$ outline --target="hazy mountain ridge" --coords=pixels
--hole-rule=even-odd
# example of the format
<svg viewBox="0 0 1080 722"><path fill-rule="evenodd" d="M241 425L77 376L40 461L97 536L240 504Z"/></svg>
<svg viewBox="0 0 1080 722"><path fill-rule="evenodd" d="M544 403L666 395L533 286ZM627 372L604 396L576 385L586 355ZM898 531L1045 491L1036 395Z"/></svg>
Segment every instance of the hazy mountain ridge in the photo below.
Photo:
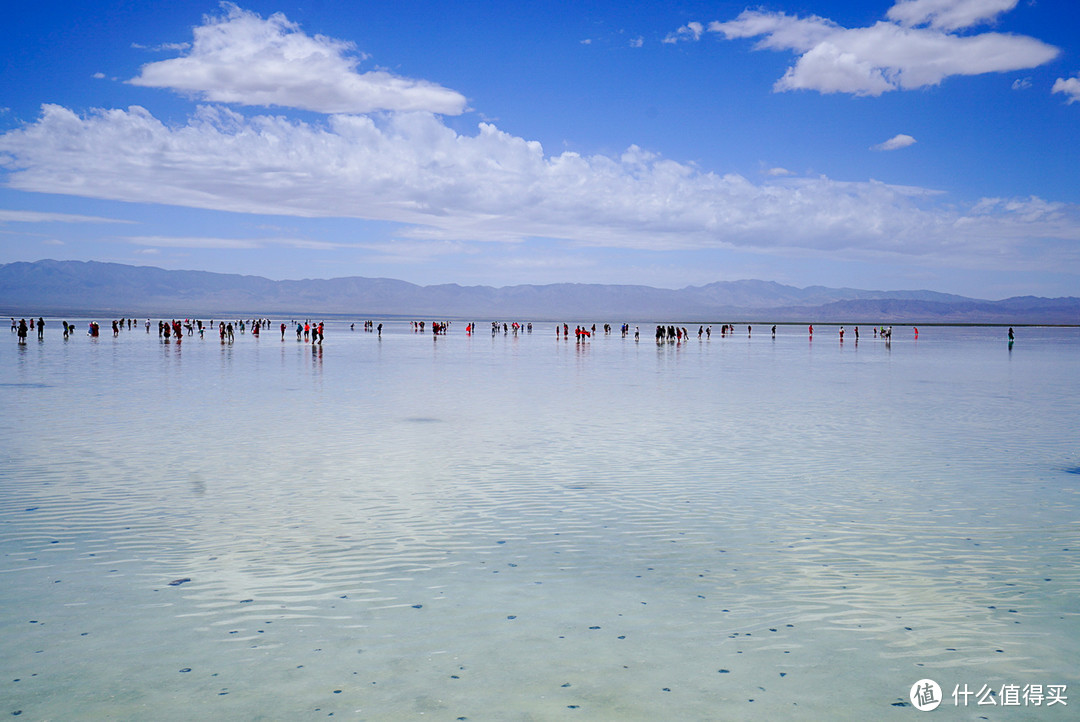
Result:
<svg viewBox="0 0 1080 722"><path fill-rule="evenodd" d="M262 277L195 271L170 271L158 268L109 263L47 260L0 265L0 306L10 315L83 312L119 316L344 314L361 317L395 315L422 318L641 320L911 323L1021 323L1080 324L1080 297L1046 298L1027 296L991 301L929 291L882 291L814 286L801 289L769 281L751 280L713 283L673 290L638 285L560 284L497 287L448 284L422 286L394 279L355 277L274 281Z"/></svg>

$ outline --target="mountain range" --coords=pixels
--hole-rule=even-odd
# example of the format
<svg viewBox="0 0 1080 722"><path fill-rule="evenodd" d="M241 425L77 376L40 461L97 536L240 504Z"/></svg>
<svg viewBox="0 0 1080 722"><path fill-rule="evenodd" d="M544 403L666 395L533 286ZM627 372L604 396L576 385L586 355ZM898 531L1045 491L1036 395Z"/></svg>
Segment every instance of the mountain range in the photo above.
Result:
<svg viewBox="0 0 1080 722"><path fill-rule="evenodd" d="M496 319L629 321L923 323L1080 324L1080 297L1045 298L1026 296L992 301L930 291L879 291L815 286L799 288L761 280L718 282L675 290L636 285L560 284L497 287L448 284L421 286L394 279L355 277L275 281L261 277L196 271L176 271L112 263L44 260L0 264L0 315L75 315L187 317L204 316L320 316Z"/></svg>

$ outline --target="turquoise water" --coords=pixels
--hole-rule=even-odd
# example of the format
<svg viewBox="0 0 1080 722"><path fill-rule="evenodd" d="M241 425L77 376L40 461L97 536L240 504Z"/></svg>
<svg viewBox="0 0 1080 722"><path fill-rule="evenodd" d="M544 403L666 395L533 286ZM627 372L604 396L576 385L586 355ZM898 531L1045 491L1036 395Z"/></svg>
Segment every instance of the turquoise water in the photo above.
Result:
<svg viewBox="0 0 1080 722"><path fill-rule="evenodd" d="M839 342L836 327L780 326L774 340L763 326L705 340L656 346L651 325L641 324L641 341L601 333L584 344L556 339L553 324L535 324L532 333L466 336L462 322L438 338L388 320L381 337L331 322L321 350L271 331L222 346L214 333L168 344L140 329L88 339L83 320L69 341L50 319L44 341L0 346L3 458L0 470L0 712L28 719L584 719L899 719L917 715L907 693L923 677L937 680L946 699L934 714L954 719L1070 719L1080 704L1080 372L1080 329L1021 328L1011 350L1000 328L896 328L890 345L869 334ZM961 686L1067 685L1068 705L961 705L950 695Z"/></svg>

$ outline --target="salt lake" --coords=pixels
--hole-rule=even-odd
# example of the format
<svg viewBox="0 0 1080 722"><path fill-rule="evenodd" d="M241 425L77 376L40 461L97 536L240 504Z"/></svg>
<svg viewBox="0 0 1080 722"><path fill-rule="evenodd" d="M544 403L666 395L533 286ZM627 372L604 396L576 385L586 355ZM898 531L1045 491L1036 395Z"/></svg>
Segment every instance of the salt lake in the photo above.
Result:
<svg viewBox="0 0 1080 722"><path fill-rule="evenodd" d="M698 339L696 323L685 342L656 345L650 324L577 342L555 337L555 322L535 322L532 331L466 334L464 320L439 337L387 318L381 336L332 320L320 347L271 330L222 345L214 332L166 343L141 327L89 339L84 318L66 341L58 319L48 319L44 341L0 344L3 458L0 468L0 715L57 720L317 719L402 720L905 719L916 713L908 691L920 679L938 682L945 719L1075 719L1080 694L1080 328L1019 327L1012 347L997 327L898 327L888 345L866 327L840 341L837 326L754 326Z"/></svg>

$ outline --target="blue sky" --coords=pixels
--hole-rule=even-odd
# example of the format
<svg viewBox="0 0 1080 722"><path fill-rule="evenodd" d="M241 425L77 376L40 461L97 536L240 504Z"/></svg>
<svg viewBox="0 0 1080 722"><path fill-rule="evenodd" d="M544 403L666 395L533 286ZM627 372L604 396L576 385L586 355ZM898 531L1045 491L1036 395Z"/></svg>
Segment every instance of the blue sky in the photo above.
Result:
<svg viewBox="0 0 1080 722"><path fill-rule="evenodd" d="M41 2L15 6L0 29L0 262L58 259L93 260L285 278L390 277L422 284L625 283L671 288L751 277L789 284L935 290L993 299L1017 295L1080 295L1080 7L1074 0L786 0L770 3L366 3Z"/></svg>

